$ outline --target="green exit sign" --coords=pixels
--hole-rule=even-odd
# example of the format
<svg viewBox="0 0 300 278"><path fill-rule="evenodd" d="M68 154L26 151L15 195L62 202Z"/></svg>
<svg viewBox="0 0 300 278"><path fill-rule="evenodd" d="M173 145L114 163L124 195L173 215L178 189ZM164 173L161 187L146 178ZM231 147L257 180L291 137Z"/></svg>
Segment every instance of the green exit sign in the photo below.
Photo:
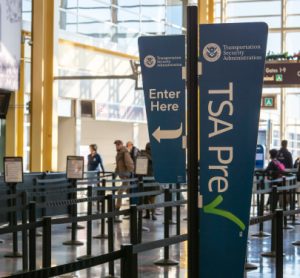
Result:
<svg viewBox="0 0 300 278"><path fill-rule="evenodd" d="M277 103L277 96L275 95L264 95L262 98L261 106L262 108L271 109L276 109Z"/></svg>

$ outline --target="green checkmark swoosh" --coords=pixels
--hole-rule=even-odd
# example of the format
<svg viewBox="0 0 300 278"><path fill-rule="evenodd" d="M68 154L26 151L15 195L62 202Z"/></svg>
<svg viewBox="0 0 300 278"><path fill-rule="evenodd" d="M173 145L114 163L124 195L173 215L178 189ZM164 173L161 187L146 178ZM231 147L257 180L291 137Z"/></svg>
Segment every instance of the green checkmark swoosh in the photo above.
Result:
<svg viewBox="0 0 300 278"><path fill-rule="evenodd" d="M215 208L223 202L223 197L220 195L219 195L209 204L204 206L203 211L204 209L204 213L211 214L220 215L218 216L224 217L235 223L237 225L244 231L245 229L245 225L240 219L230 212L223 210Z"/></svg>

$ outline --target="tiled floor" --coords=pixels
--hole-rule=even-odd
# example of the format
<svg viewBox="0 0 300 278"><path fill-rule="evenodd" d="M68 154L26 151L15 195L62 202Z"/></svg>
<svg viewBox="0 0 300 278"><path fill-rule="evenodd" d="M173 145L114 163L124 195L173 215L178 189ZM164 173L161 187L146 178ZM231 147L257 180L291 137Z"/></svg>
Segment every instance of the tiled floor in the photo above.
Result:
<svg viewBox="0 0 300 278"><path fill-rule="evenodd" d="M187 242L170 247L171 258L179 261L179 265L174 267L158 267L152 263L163 256L163 249L157 249L139 254L139 277L146 278L180 278L187 277L187 264L186 260L187 256ZM250 237L249 252L249 262L256 264L258 268L257 270L245 273L245 277L252 278L267 278L275 277L275 259L263 258L260 256L261 252L268 251L270 247L270 238L266 238L262 239ZM77 247L63 246L62 242L70 238L70 231L66 229L66 225L58 225L53 228L52 249L52 264L55 265L73 261L78 257L85 254L85 246ZM285 254L284 261L284 277L289 278L300 278L300 247L295 247L290 243L296 240L300 240L300 226L295 226L295 229L290 231L284 231L284 250ZM4 277L22 268L22 260L5 258L4 254L12 249L11 235L1 237L6 241L0 245L0 277ZM143 241L149 241L163 238L163 216L159 215L157 221L148 220L144 220L144 225L150 228L150 232L143 232ZM128 232L129 228L129 221L124 219L122 224L115 224L115 248L118 249L121 243L129 242ZM79 277L105 277L108 273L108 265L103 265L88 270L80 271L75 274ZM93 239L92 246L93 254L104 254L107 250L107 240ZM37 265L41 268L41 248L42 244L41 237L37 237L37 250L38 258ZM98 234L100 226L97 220L93 225L93 235ZM81 241L85 242L85 230L79 230L78 235ZM182 220L182 233L186 233L186 221ZM252 226L250 230L250 235L257 231L258 226ZM119 276L119 262L115 263L116 276ZM171 234L175 234L175 225L170 225ZM185 209L182 209L182 218L186 216ZM270 231L270 225L266 224L266 232ZM19 250L21 247L21 240L19 240ZM237 277L223 277L226 278L239 278Z"/></svg>

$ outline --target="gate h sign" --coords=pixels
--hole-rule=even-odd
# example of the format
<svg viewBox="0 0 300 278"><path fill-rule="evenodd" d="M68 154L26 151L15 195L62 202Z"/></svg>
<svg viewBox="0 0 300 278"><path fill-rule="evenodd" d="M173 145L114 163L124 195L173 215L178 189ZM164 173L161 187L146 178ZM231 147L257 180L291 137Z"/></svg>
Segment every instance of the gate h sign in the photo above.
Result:
<svg viewBox="0 0 300 278"><path fill-rule="evenodd" d="M143 85L145 100L152 155L154 174L156 181L163 183L173 183L185 181L185 149L183 148L185 136L185 81L183 78L182 70L185 65L185 38L181 35L175 36L139 37L139 43L140 61L142 72Z"/></svg>

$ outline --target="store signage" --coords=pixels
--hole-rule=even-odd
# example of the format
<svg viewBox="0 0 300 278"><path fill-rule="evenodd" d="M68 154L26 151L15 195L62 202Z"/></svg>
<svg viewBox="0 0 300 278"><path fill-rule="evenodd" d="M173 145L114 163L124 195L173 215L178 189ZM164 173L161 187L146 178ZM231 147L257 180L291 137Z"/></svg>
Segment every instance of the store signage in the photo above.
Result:
<svg viewBox="0 0 300 278"><path fill-rule="evenodd" d="M202 65L202 74L199 79L200 89L200 191L203 197L203 207L199 209L200 217L199 237L200 241L200 260L199 265L200 277L211 278L218 278L231 277L240 278L244 277L244 270L248 233L249 216L255 160L262 87L266 49L267 33L267 25L263 23L242 23L238 24L216 24L200 25L200 61Z"/></svg>
<svg viewBox="0 0 300 278"><path fill-rule="evenodd" d="M166 36L144 37L139 37L139 49L144 93L152 155L153 166L154 174L156 181L163 183L172 183L185 180L185 150L183 144L185 137L185 81L183 78L182 70L185 65L185 38L180 34L175 36Z"/></svg>
<svg viewBox="0 0 300 278"><path fill-rule="evenodd" d="M298 61L277 61L275 62L266 62L265 68L264 83L265 86L278 87L288 87L299 86L300 84L300 62Z"/></svg>
<svg viewBox="0 0 300 278"><path fill-rule="evenodd" d="M21 35L22 14L21 10L22 6L22 0L0 0L0 89L11 91L15 91L19 89L19 73L20 57Z"/></svg>

